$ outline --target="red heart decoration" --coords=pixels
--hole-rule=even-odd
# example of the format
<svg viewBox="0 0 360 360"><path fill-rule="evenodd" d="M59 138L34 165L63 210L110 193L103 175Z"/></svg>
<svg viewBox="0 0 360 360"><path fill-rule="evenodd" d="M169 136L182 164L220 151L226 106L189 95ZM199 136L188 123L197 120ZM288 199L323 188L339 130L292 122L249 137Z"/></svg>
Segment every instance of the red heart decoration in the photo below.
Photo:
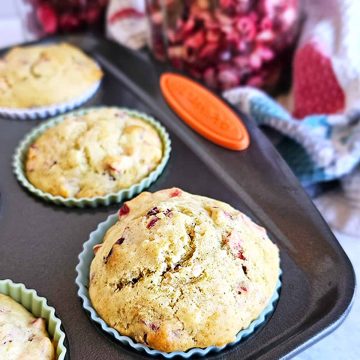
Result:
<svg viewBox="0 0 360 360"><path fill-rule="evenodd" d="M318 46L314 43L308 43L296 52L294 63L293 77L294 85L294 95L295 105L294 116L300 119L308 115L317 114L330 114L339 112L345 109L345 95L339 84L332 67L330 59L322 53Z"/></svg>

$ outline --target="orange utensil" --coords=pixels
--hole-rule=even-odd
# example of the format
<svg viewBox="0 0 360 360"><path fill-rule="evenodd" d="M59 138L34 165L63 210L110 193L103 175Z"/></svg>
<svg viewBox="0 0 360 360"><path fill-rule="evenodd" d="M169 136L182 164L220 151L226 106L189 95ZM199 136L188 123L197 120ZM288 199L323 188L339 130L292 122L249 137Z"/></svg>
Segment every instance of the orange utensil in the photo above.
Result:
<svg viewBox="0 0 360 360"><path fill-rule="evenodd" d="M203 86L192 80L182 75L171 73L164 73L160 79L160 86L163 95L169 105L180 117L185 122L194 130L204 137L218 145L229 149L238 151L246 149L249 146L250 140L248 132L241 119L235 112L220 99Z"/></svg>

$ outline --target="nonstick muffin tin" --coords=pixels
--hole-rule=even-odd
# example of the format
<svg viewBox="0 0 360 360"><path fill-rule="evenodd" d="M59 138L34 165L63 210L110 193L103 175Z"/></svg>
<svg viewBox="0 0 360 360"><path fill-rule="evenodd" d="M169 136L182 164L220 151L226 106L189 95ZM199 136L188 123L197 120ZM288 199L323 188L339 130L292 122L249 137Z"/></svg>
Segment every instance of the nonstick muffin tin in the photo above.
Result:
<svg viewBox="0 0 360 360"><path fill-rule="evenodd" d="M282 284L280 299L274 312L265 325L246 340L219 353L208 354L206 358L223 359L275 359L294 355L336 328L348 313L354 292L355 282L353 270L347 257L328 227L283 160L252 120L242 116L250 134L251 144L247 150L239 152L224 149L210 142L191 130L168 107L160 92L159 76L167 68L155 62L144 52L134 52L109 41L91 36L57 37L50 41L66 41L77 45L97 60L105 74L100 90L85 106L112 105L136 109L154 117L166 127L172 140L172 153L168 164L160 178L150 187L150 191L176 186L193 193L223 200L247 214L255 221L266 228L272 240L279 246L281 254ZM12 156L20 140L41 121L21 121L0 118L0 275L2 279L8 278L34 289L55 308L67 335L69 359L136 359L152 357L114 341L89 319L77 295L75 267L83 244L97 225L118 209L119 205L89 209L67 208L47 203L33 196L18 183L12 171Z"/></svg>

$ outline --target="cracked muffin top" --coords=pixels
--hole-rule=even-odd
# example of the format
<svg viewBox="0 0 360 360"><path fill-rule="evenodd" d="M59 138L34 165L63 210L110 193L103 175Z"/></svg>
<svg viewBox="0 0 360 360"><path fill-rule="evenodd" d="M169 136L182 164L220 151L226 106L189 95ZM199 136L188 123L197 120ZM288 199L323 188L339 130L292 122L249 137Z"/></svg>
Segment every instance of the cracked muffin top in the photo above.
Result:
<svg viewBox="0 0 360 360"><path fill-rule="evenodd" d="M177 188L173 188L151 193L145 192L123 205L119 212L119 221L107 231L102 243L94 247L95 256L90 268L89 294L93 305L101 318L110 326L142 343L161 351L185 351L194 347L220 346L233 341L240 330L247 328L252 321L257 318L269 302L275 290L280 270L278 249L269 239L264 228L258 226L245 215L227 204L213 199L190 194Z"/></svg>
<svg viewBox="0 0 360 360"><path fill-rule="evenodd" d="M16 47L9 51L4 57L0 59L0 107L7 108L19 108L23 109L60 104L66 102L76 99L84 95L94 86L98 83L102 76L102 71L94 61L83 53L80 49L65 43L54 45L43 45L20 47Z"/></svg>
<svg viewBox="0 0 360 360"><path fill-rule="evenodd" d="M66 115L63 121L48 129L35 140L28 150L26 162L26 175L28 179L35 187L53 195L59 195L63 197L90 198L116 192L129 187L146 177L161 161L163 154L163 145L159 134L155 128L143 119L117 108L95 108L83 113L77 113Z"/></svg>
<svg viewBox="0 0 360 360"><path fill-rule="evenodd" d="M36 318L21 305L6 295L0 294L0 358L10 360L31 360L35 359L40 360L51 360L55 359L55 351L46 329L45 321L40 318Z"/></svg>

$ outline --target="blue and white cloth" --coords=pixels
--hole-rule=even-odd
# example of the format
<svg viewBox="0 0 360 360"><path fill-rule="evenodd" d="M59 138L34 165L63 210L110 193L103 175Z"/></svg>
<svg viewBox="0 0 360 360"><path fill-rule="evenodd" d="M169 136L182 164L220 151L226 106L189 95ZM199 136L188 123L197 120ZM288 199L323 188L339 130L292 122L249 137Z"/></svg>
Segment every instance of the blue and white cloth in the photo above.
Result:
<svg viewBox="0 0 360 360"><path fill-rule="evenodd" d="M247 87L242 87L227 91L222 95L240 110L251 117L261 126L268 126L276 130L284 136L277 142L276 147L298 177L304 186L326 181L338 179L351 172L360 164L360 111L339 115L310 115L301 120L294 119L290 113L277 102L258 89Z"/></svg>

